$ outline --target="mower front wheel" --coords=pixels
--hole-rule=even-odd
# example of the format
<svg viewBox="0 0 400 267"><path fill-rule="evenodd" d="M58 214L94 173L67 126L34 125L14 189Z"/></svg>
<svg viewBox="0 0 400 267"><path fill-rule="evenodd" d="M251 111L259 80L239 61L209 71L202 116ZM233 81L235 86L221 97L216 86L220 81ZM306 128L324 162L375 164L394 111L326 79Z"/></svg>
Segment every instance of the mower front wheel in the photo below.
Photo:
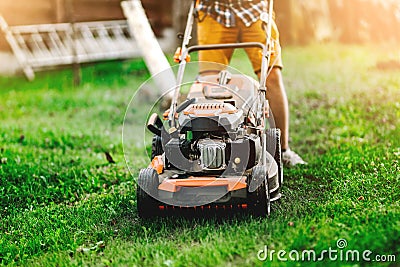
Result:
<svg viewBox="0 0 400 267"><path fill-rule="evenodd" d="M157 173L154 169L150 168L146 168L141 170L139 174L137 188L136 192L137 196L137 208L139 217L145 219L153 217L157 215L158 209L158 201L155 199L158 195L159 178Z"/></svg>

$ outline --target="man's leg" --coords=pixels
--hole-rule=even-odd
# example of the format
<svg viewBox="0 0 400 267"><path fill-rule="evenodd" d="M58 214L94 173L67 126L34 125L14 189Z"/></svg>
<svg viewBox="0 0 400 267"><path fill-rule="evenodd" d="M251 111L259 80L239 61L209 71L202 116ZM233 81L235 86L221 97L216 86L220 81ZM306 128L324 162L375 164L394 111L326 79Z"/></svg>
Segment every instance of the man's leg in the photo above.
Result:
<svg viewBox="0 0 400 267"><path fill-rule="evenodd" d="M288 142L289 132L289 113L288 102L286 93L283 82L282 76L281 69L277 67L273 67L267 79L267 98L274 117L275 123L277 128L281 129L281 142L282 150L285 150L289 148Z"/></svg>
<svg viewBox="0 0 400 267"><path fill-rule="evenodd" d="M283 81L281 69L282 69L281 48L279 42L279 30L274 22L272 29L272 40L274 53L271 55L270 68L270 72L267 78L267 92L266 96L269 101L269 103L275 122L275 126L281 130L281 138L282 158L285 165L290 165L305 164L301 157L289 149L289 112L288 101ZM261 20L248 27L244 27L242 24L241 30L243 41L257 41L265 44L266 35L261 25ZM260 49L247 49L246 51L252 63L255 72L260 78L261 63L262 57Z"/></svg>
<svg viewBox="0 0 400 267"><path fill-rule="evenodd" d="M281 147L283 152L282 157L283 163L286 165L293 166L299 164L307 164L300 156L289 148L288 140L289 138L289 110L287 97L283 82L281 70L279 67L273 67L267 79L267 98L274 117L275 123L277 128L281 129Z"/></svg>
<svg viewBox="0 0 400 267"><path fill-rule="evenodd" d="M272 36L274 47L273 46L274 52L271 57L270 68L272 68L267 80L267 93L266 95L270 105L277 129L278 127L281 131L281 145L283 150L285 150L289 147L288 143L289 129L289 113L288 102L281 72L282 65L281 52L281 48L279 42L279 32L275 23L274 22L272 29ZM254 41L264 43L266 42L266 35L261 21L258 21L249 27L247 27L243 24L240 25L242 36L242 40L245 42L249 42ZM253 48L249 49L245 49L251 61L254 70L260 78L262 55L262 50L258 48Z"/></svg>

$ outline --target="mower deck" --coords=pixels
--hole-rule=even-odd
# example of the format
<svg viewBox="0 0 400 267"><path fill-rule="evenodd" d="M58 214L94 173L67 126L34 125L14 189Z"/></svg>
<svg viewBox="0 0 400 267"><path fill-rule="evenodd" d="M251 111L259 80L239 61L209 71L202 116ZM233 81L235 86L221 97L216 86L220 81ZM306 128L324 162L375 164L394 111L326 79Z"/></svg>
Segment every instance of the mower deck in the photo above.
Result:
<svg viewBox="0 0 400 267"><path fill-rule="evenodd" d="M180 171L166 170L159 176L160 183L158 187L158 197L160 201L167 203L173 206L195 207L210 203L217 204L238 204L243 203L247 196L248 179L246 175L242 175L236 176L232 175L214 176L204 176L188 175ZM272 156L268 154L269 165L268 174L269 193L272 196L271 201L277 201L281 196L279 192L278 167ZM193 202L194 198L197 202ZM187 176L184 178L180 177Z"/></svg>

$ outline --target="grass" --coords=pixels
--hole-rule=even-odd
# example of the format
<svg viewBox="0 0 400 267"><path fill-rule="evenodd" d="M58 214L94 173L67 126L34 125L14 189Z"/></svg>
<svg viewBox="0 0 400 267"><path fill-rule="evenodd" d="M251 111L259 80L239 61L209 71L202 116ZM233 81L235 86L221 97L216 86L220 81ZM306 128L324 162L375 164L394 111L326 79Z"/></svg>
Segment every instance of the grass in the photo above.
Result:
<svg viewBox="0 0 400 267"><path fill-rule="evenodd" d="M371 250L373 260L376 255L395 255L398 262L400 231L399 219L400 93L400 70L380 71L374 67L378 61L390 59L390 48L358 47L330 44L286 48L284 76L291 107L291 146L310 163L304 167L285 169L284 199L273 206L273 214L267 219L261 220L245 217L226 219L191 220L166 218L143 222L137 218L135 193L137 172L149 162L139 140L134 140L127 158L130 169L126 167L121 135L125 111L134 92L148 77L142 61L111 62L83 67L82 85L76 88L71 85L71 72L67 70L40 73L34 82L28 83L22 78L0 77L0 264L39 266L121 265L132 266L252 266L309 265L320 266L319 262L279 261L275 253L274 262L257 260L257 253L267 245L269 250L314 250L319 253L328 248L337 249L337 239L346 239L349 250ZM366 265L363 261L329 261L326 256L324 263L329 266L343 266ZM142 128L134 117L129 123L135 136ZM242 64L243 53L238 53L234 64L246 69L250 66ZM107 161L105 152L110 154L116 163L112 164ZM372 263L372 265L386 266L394 263ZM141 107L136 107L137 116L142 116Z"/></svg>

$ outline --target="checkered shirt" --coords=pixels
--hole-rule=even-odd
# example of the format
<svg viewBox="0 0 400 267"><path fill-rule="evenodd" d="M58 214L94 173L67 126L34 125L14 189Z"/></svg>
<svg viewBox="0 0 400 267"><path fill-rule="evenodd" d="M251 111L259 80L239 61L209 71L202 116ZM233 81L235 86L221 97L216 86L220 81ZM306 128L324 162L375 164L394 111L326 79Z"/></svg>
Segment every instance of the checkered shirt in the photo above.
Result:
<svg viewBox="0 0 400 267"><path fill-rule="evenodd" d="M197 6L197 10L202 11L213 18L219 23L227 27L236 27L236 18L239 18L245 25L247 27L258 20L261 13L267 11L267 4L265 0L199 0Z"/></svg>

